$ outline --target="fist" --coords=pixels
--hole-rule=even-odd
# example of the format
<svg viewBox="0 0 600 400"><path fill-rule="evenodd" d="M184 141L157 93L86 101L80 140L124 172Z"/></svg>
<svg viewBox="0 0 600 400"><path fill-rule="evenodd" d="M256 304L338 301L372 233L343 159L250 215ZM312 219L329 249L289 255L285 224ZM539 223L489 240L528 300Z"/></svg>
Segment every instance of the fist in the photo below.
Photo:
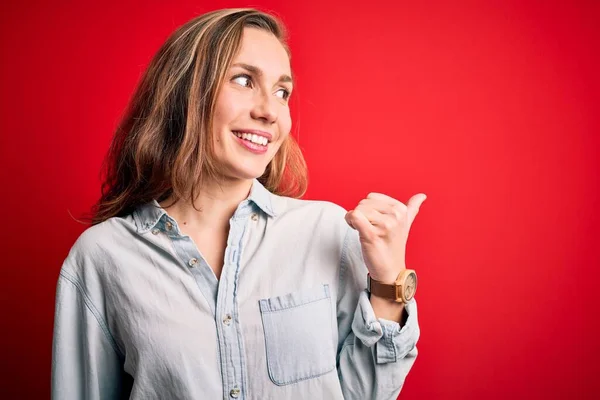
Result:
<svg viewBox="0 0 600 400"><path fill-rule="evenodd" d="M365 263L372 278L385 283L393 283L402 270L406 267L405 262L406 246L411 225L419 211L421 205L427 197L424 193L416 194L409 199L406 205L396 199L380 193L370 193L365 199L361 200L355 208L346 214L345 219L350 226L358 231Z"/></svg>

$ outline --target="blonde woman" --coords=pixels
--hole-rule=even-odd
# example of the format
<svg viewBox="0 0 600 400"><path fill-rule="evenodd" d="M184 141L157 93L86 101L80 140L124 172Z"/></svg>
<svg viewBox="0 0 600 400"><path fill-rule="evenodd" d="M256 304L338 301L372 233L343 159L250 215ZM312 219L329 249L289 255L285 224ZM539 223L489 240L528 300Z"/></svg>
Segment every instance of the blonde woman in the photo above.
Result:
<svg viewBox="0 0 600 400"><path fill-rule="evenodd" d="M252 9L227 9L201 15L176 30L157 53L140 82L114 138L107 159L103 193L94 210L93 225L79 237L62 266L57 288L53 349L52 394L54 399L395 399L417 355L418 326L416 304L410 293L399 301L366 289L368 273L372 288L392 285L405 274L404 251L409 230L425 194L414 195L406 205L385 195L372 193L350 212L330 202L300 200L307 186L306 167L298 146L290 134L292 124L289 107L294 83L283 26L274 16Z"/></svg>

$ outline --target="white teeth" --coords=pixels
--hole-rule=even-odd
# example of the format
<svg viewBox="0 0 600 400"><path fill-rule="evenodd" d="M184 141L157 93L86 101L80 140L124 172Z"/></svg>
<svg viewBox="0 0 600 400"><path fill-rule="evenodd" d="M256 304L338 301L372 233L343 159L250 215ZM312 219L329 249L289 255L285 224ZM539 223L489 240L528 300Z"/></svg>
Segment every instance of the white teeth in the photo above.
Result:
<svg viewBox="0 0 600 400"><path fill-rule="evenodd" d="M234 132L235 135L245 140L251 141L251 142L265 146L267 145L268 141L268 139L264 137L254 134L244 133Z"/></svg>

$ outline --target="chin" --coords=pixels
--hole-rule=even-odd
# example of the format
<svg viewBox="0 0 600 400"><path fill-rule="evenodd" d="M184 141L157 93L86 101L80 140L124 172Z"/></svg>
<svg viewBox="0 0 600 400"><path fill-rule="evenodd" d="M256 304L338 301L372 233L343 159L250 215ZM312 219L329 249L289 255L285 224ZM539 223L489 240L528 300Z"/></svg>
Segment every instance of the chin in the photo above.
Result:
<svg viewBox="0 0 600 400"><path fill-rule="evenodd" d="M239 166L236 169L233 165L225 175L231 178L238 180L252 180L257 178L261 176L265 173L266 167L260 168L250 168L247 166L243 167Z"/></svg>

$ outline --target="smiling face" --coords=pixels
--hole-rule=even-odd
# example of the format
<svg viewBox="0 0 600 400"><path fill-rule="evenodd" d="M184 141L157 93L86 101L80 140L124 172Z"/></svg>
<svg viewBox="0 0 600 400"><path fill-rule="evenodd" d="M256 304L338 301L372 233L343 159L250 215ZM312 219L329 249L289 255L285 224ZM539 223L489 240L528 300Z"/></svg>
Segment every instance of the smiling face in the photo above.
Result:
<svg viewBox="0 0 600 400"><path fill-rule="evenodd" d="M227 179L253 179L262 175L266 168L288 136L292 125L288 100L292 90L290 61L286 50L274 35L264 30L253 28L244 28L240 48L225 76L225 80L216 99L213 121L213 132L216 160L220 168L220 173Z"/></svg>

